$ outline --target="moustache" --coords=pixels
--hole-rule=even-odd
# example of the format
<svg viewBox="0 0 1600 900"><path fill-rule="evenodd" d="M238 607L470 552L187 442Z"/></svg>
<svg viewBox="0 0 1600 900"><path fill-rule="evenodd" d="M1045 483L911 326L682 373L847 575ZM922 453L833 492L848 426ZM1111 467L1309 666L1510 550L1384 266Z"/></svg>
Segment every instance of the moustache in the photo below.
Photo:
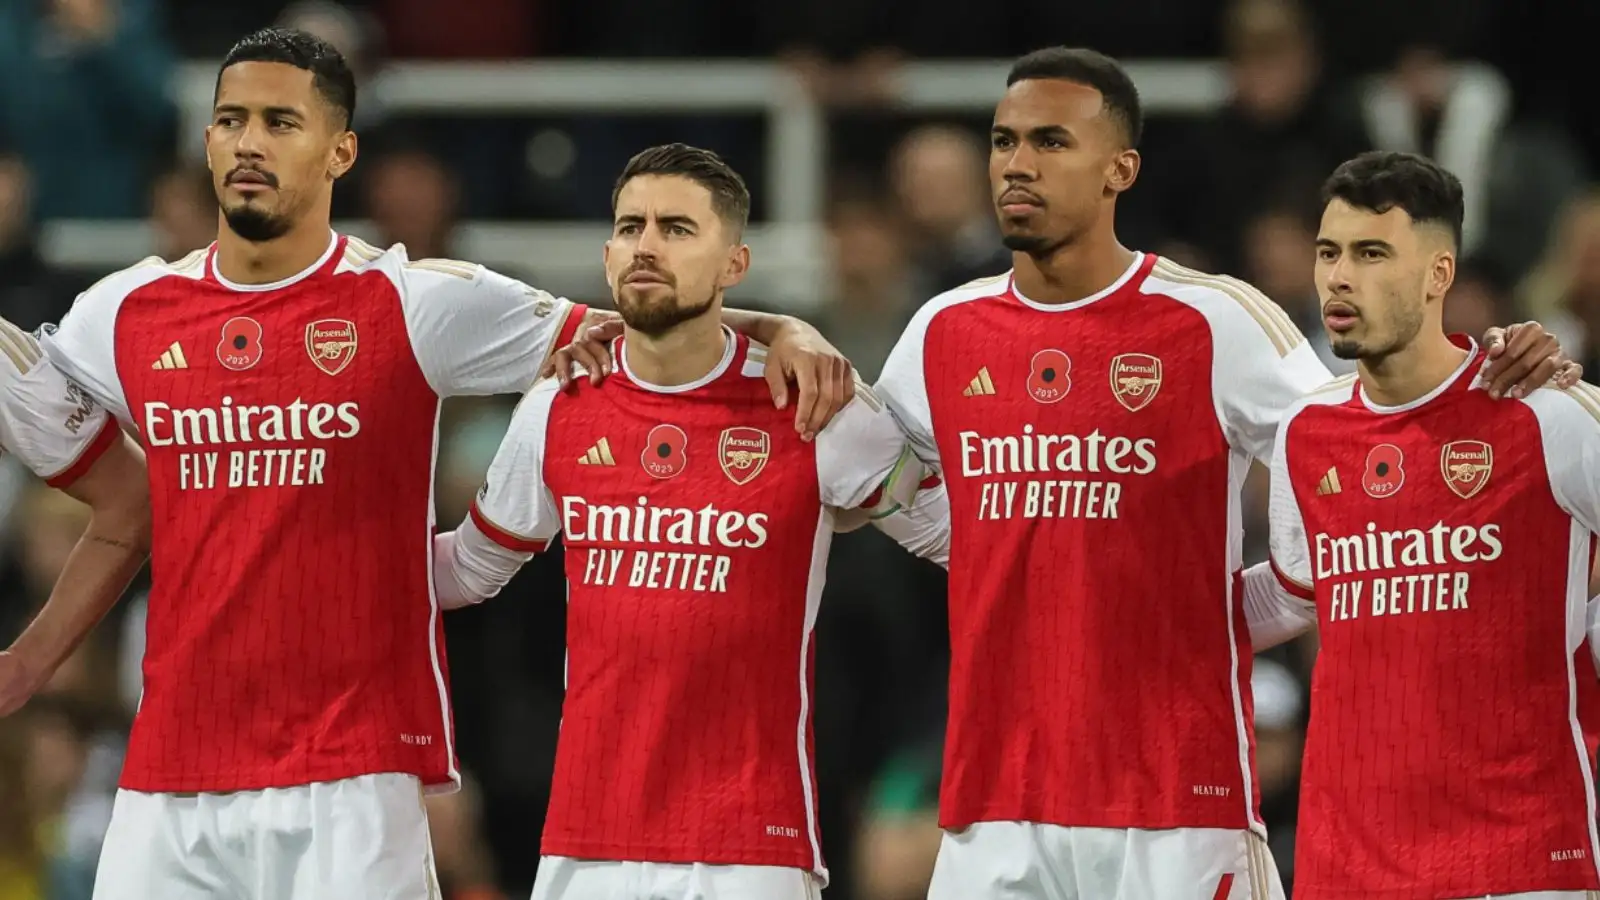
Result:
<svg viewBox="0 0 1600 900"><path fill-rule="evenodd" d="M261 183L274 188L278 188L278 180L275 175L267 171L252 167L238 167L228 173L224 182L230 184L242 181L248 181L248 183ZM246 176L250 176L247 180Z"/></svg>
<svg viewBox="0 0 1600 900"><path fill-rule="evenodd" d="M623 273L622 282L627 283L637 275L643 274L659 280L670 286L675 284L675 279L668 273L653 266L636 264L631 266Z"/></svg>

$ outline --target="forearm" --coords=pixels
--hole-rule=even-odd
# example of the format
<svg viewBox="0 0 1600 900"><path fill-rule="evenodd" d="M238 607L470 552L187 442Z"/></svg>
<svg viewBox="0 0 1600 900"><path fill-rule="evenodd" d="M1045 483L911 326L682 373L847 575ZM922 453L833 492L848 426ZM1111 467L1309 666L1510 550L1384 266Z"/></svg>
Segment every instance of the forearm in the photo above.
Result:
<svg viewBox="0 0 1600 900"><path fill-rule="evenodd" d="M123 514L96 513L67 560L60 577L41 611L10 648L42 679L48 678L78 647L121 596L148 556L148 510L136 510Z"/></svg>
<svg viewBox="0 0 1600 900"><path fill-rule="evenodd" d="M1245 612L1253 649L1260 652L1299 636L1317 625L1315 607L1309 602L1288 592L1267 561L1248 568L1243 575Z"/></svg>
<svg viewBox="0 0 1600 900"><path fill-rule="evenodd" d="M770 345L777 341L783 330L796 320L789 316L752 311L724 308L721 315L722 322L735 331L763 344Z"/></svg>

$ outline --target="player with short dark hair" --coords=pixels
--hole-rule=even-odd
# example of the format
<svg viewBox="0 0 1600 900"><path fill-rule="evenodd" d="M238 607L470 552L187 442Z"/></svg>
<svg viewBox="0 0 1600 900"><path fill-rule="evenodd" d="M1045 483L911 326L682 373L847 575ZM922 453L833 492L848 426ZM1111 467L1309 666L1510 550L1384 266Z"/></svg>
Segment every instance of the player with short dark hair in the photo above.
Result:
<svg viewBox="0 0 1600 900"><path fill-rule="evenodd" d="M1014 251L1014 271L961 286L933 299L915 314L875 385L926 463L943 474L951 511L950 591L951 673L941 799L943 839L929 900L969 900L974 897L1265 900L1283 897L1256 805L1246 595L1277 589L1267 565L1243 572L1241 487L1253 459L1269 460L1282 412L1331 376L1284 311L1243 281L1195 271L1121 245L1114 228L1117 197L1135 184L1141 165L1127 75L1099 53L1062 49L1024 57L1063 63L1020 66L994 111L989 176L1001 233ZM1489 337L1493 388L1541 385L1565 368L1554 341L1533 323Z"/></svg>
<svg viewBox="0 0 1600 900"><path fill-rule="evenodd" d="M613 354L621 371L602 383L564 394L554 379L535 386L520 405L467 520L437 541L439 594L449 608L496 595L529 557L561 534L568 576L567 689L534 900L658 900L814 900L829 876L820 851L811 728L812 638L832 532L873 518L919 555L945 562L949 535L942 487L928 482L889 411L864 386L812 444L789 434L765 399L766 348L731 332L717 320L722 298L748 271L751 253L739 236L750 200L741 178L711 151L675 144L644 151L631 160L617 183L613 233L604 250L607 278L626 327Z"/></svg>
<svg viewBox="0 0 1600 900"><path fill-rule="evenodd" d="M351 897L432 898L437 892L421 790L451 790L458 780L440 608L432 589L433 488L440 406L444 397L520 392L533 383L551 353L596 313L470 262L409 258L402 245L383 250L331 230L332 187L357 161L353 79L338 50L304 32L270 28L240 40L221 66L205 142L220 211L217 243L177 261L145 260L90 287L44 344L52 361L117 416L137 428L147 450L155 523L143 690L96 883L97 900ZM852 390L848 365L808 327L793 320L727 312L724 319L769 341L776 389L792 373L801 383L796 429L814 433Z"/></svg>
<svg viewBox="0 0 1600 900"><path fill-rule="evenodd" d="M1405 153L1377 152L1346 161L1326 182L1315 277L1333 351L1359 368L1289 408L1279 429L1271 464L1271 554L1282 589L1249 608L1250 630L1259 649L1321 625L1301 786L1295 871L1298 900L1346 898L1516 897L1525 900L1580 900L1600 890L1594 761L1600 744L1600 684L1596 677L1596 609L1588 589L1594 534L1600 531L1600 390L1584 382L1566 390L1539 389L1517 402L1496 403L1484 391L1485 351L1468 337L1446 335L1442 311L1457 270L1464 205L1459 179L1428 159Z"/></svg>

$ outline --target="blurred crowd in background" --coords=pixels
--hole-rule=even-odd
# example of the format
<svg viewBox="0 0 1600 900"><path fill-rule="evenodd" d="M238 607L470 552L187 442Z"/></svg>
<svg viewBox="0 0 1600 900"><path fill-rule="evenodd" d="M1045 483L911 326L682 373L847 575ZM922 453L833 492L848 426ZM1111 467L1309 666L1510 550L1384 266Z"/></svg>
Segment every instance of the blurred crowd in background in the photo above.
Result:
<svg viewBox="0 0 1600 900"><path fill-rule="evenodd" d="M201 135L182 133L172 82L179 59L218 59L239 35L276 21L318 32L346 52L364 82L398 59L769 58L793 67L829 114L825 305L810 316L871 381L916 305L942 290L1010 266L996 236L985 173L987 117L915 118L896 110L880 88L907 58L1007 58L1049 44L1089 45L1125 59L1222 59L1231 99L1213 115L1152 117L1140 182L1120 203L1124 243L1251 280L1298 320L1336 372L1350 368L1326 352L1311 274L1320 180L1343 158L1368 148L1424 151L1455 172L1468 188L1465 260L1445 310L1449 328L1478 335L1489 325L1535 317L1558 333L1569 352L1600 375L1600 121L1588 62L1600 4L1479 0L1232 0L1008 0L808 0L804 3L502 0L217 3L212 0L0 0L0 315L29 329L62 316L77 292L104 273L56 267L39 249L40 224L63 219L147 219L169 260L212 241L217 222L209 174L192 163ZM817 634L817 762L831 900L922 898L938 842L936 810L947 650L943 575L868 530L838 539ZM747 116L549 117L433 120L396 115L370 90L358 103L361 162L336 195L336 215L370 221L376 243L404 242L412 258L451 255L457 223L468 220L605 220L612 178L633 151L673 139L715 148L759 186L768 134ZM526 896L533 878L562 699L564 609L560 551L541 556L494 602L447 617L448 649L467 790L429 801L441 875L452 899ZM0 722L0 900L87 900L120 763L120 747L139 694L144 611L139 586L23 715ZM5 559L0 571L0 647L44 600L86 519L86 510L12 467L0 470ZM1263 806L1278 864L1291 884L1297 779L1314 637L1257 658L1253 680ZM441 527L459 522L504 429L512 397L447 406L438 498ZM1247 562L1264 558L1264 478L1250 485ZM565 141L555 160L536 145L554 132ZM538 286L539 271L510 272Z"/></svg>

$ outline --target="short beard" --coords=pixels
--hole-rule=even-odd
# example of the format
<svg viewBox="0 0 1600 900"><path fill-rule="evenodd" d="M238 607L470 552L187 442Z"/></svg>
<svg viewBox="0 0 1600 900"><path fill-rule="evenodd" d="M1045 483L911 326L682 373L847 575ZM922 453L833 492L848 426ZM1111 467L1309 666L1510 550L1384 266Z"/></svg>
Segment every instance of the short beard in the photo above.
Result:
<svg viewBox="0 0 1600 900"><path fill-rule="evenodd" d="M224 208L224 217L230 229L241 238L252 243L262 243L281 237L289 231L292 224L287 217L272 214L247 205L231 209Z"/></svg>
<svg viewBox="0 0 1600 900"><path fill-rule="evenodd" d="M657 303L641 302L627 302L622 299L619 292L616 305L625 325L636 332L654 338L659 338L683 323L699 318L709 312L716 299L714 295L700 303L688 306L679 305L676 293L662 299Z"/></svg>

